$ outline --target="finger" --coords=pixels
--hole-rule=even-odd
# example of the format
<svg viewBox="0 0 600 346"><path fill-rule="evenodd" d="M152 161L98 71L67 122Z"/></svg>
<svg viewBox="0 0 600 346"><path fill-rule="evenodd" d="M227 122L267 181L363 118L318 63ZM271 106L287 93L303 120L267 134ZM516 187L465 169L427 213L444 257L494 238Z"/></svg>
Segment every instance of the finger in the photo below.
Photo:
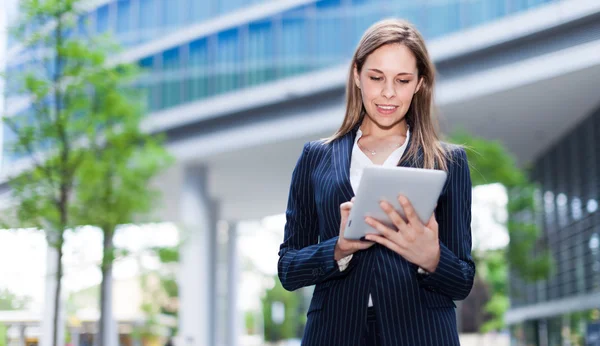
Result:
<svg viewBox="0 0 600 346"><path fill-rule="evenodd" d="M437 236L439 228L439 226L435 217L435 214L433 214L430 218L428 222L426 227L434 232L436 235Z"/></svg>
<svg viewBox="0 0 600 346"><path fill-rule="evenodd" d="M352 202L345 202L341 204L340 207L341 210L350 210L353 204Z"/></svg>
<svg viewBox="0 0 600 346"><path fill-rule="evenodd" d="M380 207L384 210L394 225L399 229L400 229L405 226L406 223L395 209L389 202L385 201L381 201L380 203Z"/></svg>
<svg viewBox="0 0 600 346"><path fill-rule="evenodd" d="M397 253L401 255L402 255L403 252L401 247L397 244L389 239L381 236L372 234L368 234L365 238L376 243L380 244Z"/></svg>
<svg viewBox="0 0 600 346"><path fill-rule="evenodd" d="M393 238L399 234L396 231L391 229L377 220L371 217L365 217L365 222L376 230L382 235L387 238Z"/></svg>
<svg viewBox="0 0 600 346"><path fill-rule="evenodd" d="M357 197L352 197L350 202L354 202L356 198Z"/></svg>
<svg viewBox="0 0 600 346"><path fill-rule="evenodd" d="M411 225L412 226L418 230L422 230L423 226L422 222L421 221L418 217L412 205L408 199L404 196L400 195L398 199L404 211L406 217L408 221Z"/></svg>
<svg viewBox="0 0 600 346"><path fill-rule="evenodd" d="M374 245L375 245L375 243L371 241L358 241L357 248L357 249L362 250L368 249L369 248Z"/></svg>

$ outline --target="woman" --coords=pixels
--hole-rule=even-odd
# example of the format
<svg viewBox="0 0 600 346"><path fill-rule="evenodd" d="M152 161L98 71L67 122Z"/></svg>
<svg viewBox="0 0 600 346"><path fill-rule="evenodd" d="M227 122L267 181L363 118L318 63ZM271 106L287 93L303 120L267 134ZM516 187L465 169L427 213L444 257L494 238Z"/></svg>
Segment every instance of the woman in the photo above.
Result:
<svg viewBox="0 0 600 346"><path fill-rule="evenodd" d="M421 35L411 24L400 20L384 20L373 25L363 36L353 57L348 78L346 115L340 128L330 139L306 143L292 176L287 212L284 240L280 248L278 268L279 277L285 289L292 290L315 284L302 344L335 346L360 345L410 346L421 345L459 345L454 300L463 300L472 288L475 269L471 256L470 212L471 204L471 184L466 154L462 148L440 143L432 113L432 99L435 71ZM447 170L448 178L431 219L425 225L416 217L409 201L399 195L399 200L407 214L406 222L385 202L381 206L396 226L392 230L371 219L366 220L381 235L369 235L366 241L351 241L343 237L346 222L363 168L370 165L399 166Z"/></svg>

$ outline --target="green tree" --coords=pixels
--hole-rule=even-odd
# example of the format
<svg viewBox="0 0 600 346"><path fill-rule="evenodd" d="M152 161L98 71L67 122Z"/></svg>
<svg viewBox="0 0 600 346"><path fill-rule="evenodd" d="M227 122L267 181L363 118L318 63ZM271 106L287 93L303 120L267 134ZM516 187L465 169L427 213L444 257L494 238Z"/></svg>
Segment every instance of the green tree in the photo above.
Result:
<svg viewBox="0 0 600 346"><path fill-rule="evenodd" d="M27 308L31 301L30 297L19 296L15 294L9 290L5 288L5 289L0 290L0 311L13 310L21 310Z"/></svg>
<svg viewBox="0 0 600 346"><path fill-rule="evenodd" d="M142 133L139 128L143 110L141 99L131 85L138 72L132 65L109 63L106 58L117 51L117 47L102 37L90 37L81 33L73 34L76 22L84 7L85 0L21 0L19 18L11 32L31 56L25 64L24 73L7 71L7 94L26 96L29 102L29 109L19 114L10 114L3 117L5 123L14 134L15 139L7 148L13 156L21 157L30 164L23 170L10 172L9 180L16 206L14 218L5 222L8 228L33 227L44 231L49 246L56 249L57 255L55 278L57 285L54 295L53 330L53 346L58 346L58 311L63 271L62 260L65 231L83 225L96 225L103 230L105 252L101 267L105 278L110 272L115 253L111 242L117 226L132 222L133 218L148 211L157 198L156 192L148 188L148 182L171 160L161 146L160 139ZM102 289L101 298L105 296L106 290Z"/></svg>
<svg viewBox="0 0 600 346"><path fill-rule="evenodd" d="M89 149L84 157L82 167L78 170L77 181L81 181L83 186L77 188L75 192L75 200L87 208L79 210L75 218L80 224L90 224L99 227L103 234L103 258L101 264L102 280L100 297L99 344L109 344L103 340L109 320L106 315L109 303L106 298L111 287L112 268L117 252L113 240L117 227L139 220L155 206L159 196L158 191L149 187L152 179L173 160L163 147L161 138L141 131L141 122L144 112L139 94L129 87L137 75L135 66L129 65L111 66L104 63L105 55L102 60L86 78L95 87L90 117L95 125L88 129L87 138Z"/></svg>
<svg viewBox="0 0 600 346"><path fill-rule="evenodd" d="M0 323L0 346L7 346L7 327L2 323Z"/></svg>
<svg viewBox="0 0 600 346"><path fill-rule="evenodd" d="M501 184L507 189L508 201L507 209L508 215L507 228L510 240L508 247L502 251L474 252L474 258L477 264L477 274L490 284L493 292L490 301L486 304L486 309L493 317L482 326L482 331L498 330L504 328L503 317L509 306L507 283L509 268L515 272L519 277L527 281L532 282L549 277L552 266L552 261L549 251L539 244L540 232L534 217L537 212L534 197L536 185L530 181L526 170L518 167L514 159L500 142L492 141L474 136L464 131L459 131L449 138L451 142L464 145L466 149L469 162L473 186L497 183Z"/></svg>
<svg viewBox="0 0 600 346"><path fill-rule="evenodd" d="M302 309L302 291L290 292L284 289L279 279L275 275L274 280L275 284L273 288L266 291L265 295L262 299L262 307L264 319L264 328L265 340L270 341L276 341L298 337L299 332L303 327L306 322ZM277 306L283 308L283 319L280 324L274 317L273 308Z"/></svg>

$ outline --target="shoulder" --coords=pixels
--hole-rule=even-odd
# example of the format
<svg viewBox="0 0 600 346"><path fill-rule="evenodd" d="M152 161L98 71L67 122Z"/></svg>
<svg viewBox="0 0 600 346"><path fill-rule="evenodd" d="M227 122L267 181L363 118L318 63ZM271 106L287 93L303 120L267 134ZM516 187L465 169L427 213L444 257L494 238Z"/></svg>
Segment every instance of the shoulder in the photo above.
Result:
<svg viewBox="0 0 600 346"><path fill-rule="evenodd" d="M464 146L456 144L445 142L441 142L441 145L444 151L446 157L448 169L449 171L456 170L462 170L469 167L468 162L466 151Z"/></svg>
<svg viewBox="0 0 600 346"><path fill-rule="evenodd" d="M319 140L309 141L304 144L303 154L308 156L312 158L318 158L324 155L330 151L332 147L332 143L327 143L325 140L321 139Z"/></svg>

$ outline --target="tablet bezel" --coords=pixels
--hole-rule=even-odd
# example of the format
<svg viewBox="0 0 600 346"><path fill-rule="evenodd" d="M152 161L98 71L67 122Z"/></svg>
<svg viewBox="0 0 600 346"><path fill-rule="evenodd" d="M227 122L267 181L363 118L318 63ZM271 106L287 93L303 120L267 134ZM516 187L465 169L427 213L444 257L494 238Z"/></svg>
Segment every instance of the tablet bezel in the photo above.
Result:
<svg viewBox="0 0 600 346"><path fill-rule="evenodd" d="M426 224L434 211L438 200L441 194L447 178L447 172L440 170L425 169L405 167L392 167L372 166L364 169L354 203L348 219L344 233L346 239L356 240L361 239L367 234L378 234L379 232L366 223L363 218L368 215L391 227L395 227L387 215L381 208L379 204L380 200L386 200L391 203L401 216L406 219L402 208L397 198L401 194L407 197L415 209L416 213L422 222Z"/></svg>

